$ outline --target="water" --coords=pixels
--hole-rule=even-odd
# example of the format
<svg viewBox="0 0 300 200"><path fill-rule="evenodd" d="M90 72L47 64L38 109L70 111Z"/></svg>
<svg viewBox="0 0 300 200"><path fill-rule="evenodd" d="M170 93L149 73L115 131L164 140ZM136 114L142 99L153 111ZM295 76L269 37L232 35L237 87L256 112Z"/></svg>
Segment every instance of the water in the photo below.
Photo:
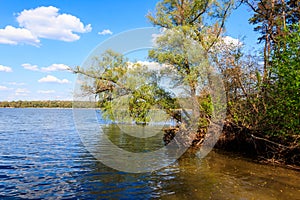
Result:
<svg viewBox="0 0 300 200"><path fill-rule="evenodd" d="M75 129L71 110L57 109L0 109L0 199L99 199L264 199L300 199L300 173L292 170L256 164L234 155L213 151L204 159L200 160L191 153L187 153L171 165L160 170L149 173L136 174L117 171L105 166L91 156L82 143ZM116 142L118 137L113 128L109 137ZM158 136L156 142L160 141Z"/></svg>

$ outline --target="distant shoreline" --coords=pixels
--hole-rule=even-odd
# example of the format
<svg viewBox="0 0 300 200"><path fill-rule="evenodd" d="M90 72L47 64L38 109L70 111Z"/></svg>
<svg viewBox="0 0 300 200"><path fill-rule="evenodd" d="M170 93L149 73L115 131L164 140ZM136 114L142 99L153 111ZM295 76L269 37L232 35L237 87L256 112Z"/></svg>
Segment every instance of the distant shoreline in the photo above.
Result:
<svg viewBox="0 0 300 200"><path fill-rule="evenodd" d="M38 101L39 100L33 101L25 101L19 100L17 101L0 101L0 108L72 108L73 106L73 101L52 100Z"/></svg>
<svg viewBox="0 0 300 200"><path fill-rule="evenodd" d="M68 106L68 108L60 107L0 107L0 109L73 109L73 107L69 108Z"/></svg>

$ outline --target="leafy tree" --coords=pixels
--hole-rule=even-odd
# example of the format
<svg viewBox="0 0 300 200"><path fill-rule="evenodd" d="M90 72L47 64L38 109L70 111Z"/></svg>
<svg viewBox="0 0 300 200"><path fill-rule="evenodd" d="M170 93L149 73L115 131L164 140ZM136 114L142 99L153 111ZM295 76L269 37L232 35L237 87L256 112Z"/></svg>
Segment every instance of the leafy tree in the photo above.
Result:
<svg viewBox="0 0 300 200"><path fill-rule="evenodd" d="M249 19L250 23L257 26L253 29L262 35L258 38L259 43L264 43L264 62L263 83L267 82L271 72L270 67L271 69L270 62L272 56L272 52L279 42L279 38L286 34L284 30L288 27L292 29L294 26L287 26L299 22L300 18L300 2L297 0L241 0L251 8L254 13L252 17Z"/></svg>
<svg viewBox="0 0 300 200"><path fill-rule="evenodd" d="M193 38L196 41L200 44L204 50L209 51L212 46L216 43L223 32L226 20L230 14L234 6L234 1L232 0L219 1L205 0L163 0L157 4L155 13L149 13L147 17L155 25L167 29L171 29L180 27L181 29L190 33L189 37Z"/></svg>
<svg viewBox="0 0 300 200"><path fill-rule="evenodd" d="M259 123L257 129L264 132L272 135L289 134L293 134L300 128L295 124L299 123L299 100L297 96L299 93L298 87L299 77L299 35L300 7L300 2L296 0L241 0L251 8L254 13L249 21L256 26L254 30L260 32L259 42L264 44L264 64L262 77L262 81L259 81L259 91L255 100L260 108L259 116L254 115Z"/></svg>
<svg viewBox="0 0 300 200"><path fill-rule="evenodd" d="M227 111L227 120L237 125L249 128L253 128L259 123L259 113L262 109L259 102L261 82L260 67L259 63L260 59L256 54L251 52L249 53L245 52L244 45L241 41L233 41L223 38L213 49L215 53L210 55L212 62L222 75L226 93Z"/></svg>
<svg viewBox="0 0 300 200"><path fill-rule="evenodd" d="M267 110L264 122L266 122L261 126L271 135L292 135L299 134L300 126L300 104L299 100L300 92L300 52L300 25L298 23L286 28L286 34L278 39L278 47L272 54L272 75L270 78L270 83L267 87L268 91L267 102ZM291 28L296 31L290 32Z"/></svg>
<svg viewBox="0 0 300 200"><path fill-rule="evenodd" d="M162 89L158 84L158 77L156 72L148 69L148 67L139 63L135 63L129 62L123 55L108 49L104 54L94 59L94 65L87 69L83 69L79 67L73 71L75 72L84 75L86 80L82 86L82 91L83 95L94 94L97 100L99 105L103 112L103 116L108 119L114 120L120 123L130 123L134 122L138 124L146 124L150 122L151 118L151 110L156 109L165 109L170 116L176 119L177 115L173 110L176 105L176 100L173 98L172 94Z"/></svg>
<svg viewBox="0 0 300 200"><path fill-rule="evenodd" d="M167 72L177 74L172 80L173 87L177 87L181 84L185 89L184 96L186 101L189 102L192 113L188 113L183 108L184 116L183 121L190 121L199 125L199 129L209 126L212 110L217 111L217 104L223 104L214 100L218 99L207 94L206 88L214 86L210 58L214 52L214 46L218 43L223 32L226 20L234 7L234 1L229 0L225 1L195 0L164 0L157 4L156 12L148 14L148 17L153 24L163 28L163 32L161 36L157 38L155 48L149 52L149 57L154 61L162 64L166 64L172 66L172 72ZM211 107L213 101L215 108Z"/></svg>

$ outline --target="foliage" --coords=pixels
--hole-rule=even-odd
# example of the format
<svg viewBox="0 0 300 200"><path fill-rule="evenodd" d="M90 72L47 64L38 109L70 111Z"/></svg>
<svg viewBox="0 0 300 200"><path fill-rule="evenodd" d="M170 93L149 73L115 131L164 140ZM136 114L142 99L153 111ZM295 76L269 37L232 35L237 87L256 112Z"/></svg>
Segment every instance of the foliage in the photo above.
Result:
<svg viewBox="0 0 300 200"><path fill-rule="evenodd" d="M259 43L264 43L264 52L263 50L264 57L263 84L267 82L269 78L269 74L272 67L269 62L272 56L271 53L278 44L279 38L286 34L284 30L288 27L293 29L293 26L287 26L299 22L300 18L300 2L297 0L240 0L251 8L254 13L252 17L249 20L250 23L257 26L253 29L261 34L258 39Z"/></svg>
<svg viewBox="0 0 300 200"><path fill-rule="evenodd" d="M286 30L286 34L280 38L277 49L272 53L272 75L270 78L270 83L266 86L268 90L267 103L267 110L263 126L267 133L273 135L292 135L299 134L300 126L300 102L299 100L300 94L300 28L299 24L290 25L294 27L288 27L289 30ZM290 32L290 28L297 31Z"/></svg>
<svg viewBox="0 0 300 200"><path fill-rule="evenodd" d="M214 53L210 53L212 62L222 75L226 94L227 110L227 120L235 124L249 128L253 128L258 122L258 115L261 110L259 101L260 95L261 80L260 71L259 58L255 53L245 53L243 42L235 43L229 43L222 40L214 47Z"/></svg>
<svg viewBox="0 0 300 200"><path fill-rule="evenodd" d="M78 67L73 72L84 75L86 80L82 86L82 95L94 94L97 97L98 105L103 111L103 116L108 119L114 120L120 123L130 123L134 122L138 124L147 124L151 119L151 115L150 111L154 109L163 109L175 119L176 115L172 110L178 107L174 98L171 93L167 92L158 85L159 78L157 72L150 69L145 65L130 62L122 55L111 50L109 50L93 60L95 60L93 65L86 69Z"/></svg>
<svg viewBox="0 0 300 200"><path fill-rule="evenodd" d="M264 49L263 54L264 64L262 76L262 80L258 79L258 90L256 95L251 101L257 105L258 110L258 114L253 113L250 119L255 119L259 123L254 124L255 129L270 135L290 135L297 134L299 127L299 22L300 18L299 1L291 0L241 0L248 5L254 13L248 21L256 26L254 30L260 32L259 42L264 42Z"/></svg>
<svg viewBox="0 0 300 200"><path fill-rule="evenodd" d="M151 21L153 25L168 29L180 28L182 31L186 31L190 33L189 37L193 38L196 41L207 51L215 44L222 33L225 25L225 22L234 6L234 0L219 0L215 1L209 0L183 0L179 1L175 0L163 0L157 4L155 13L149 13L147 17Z"/></svg>

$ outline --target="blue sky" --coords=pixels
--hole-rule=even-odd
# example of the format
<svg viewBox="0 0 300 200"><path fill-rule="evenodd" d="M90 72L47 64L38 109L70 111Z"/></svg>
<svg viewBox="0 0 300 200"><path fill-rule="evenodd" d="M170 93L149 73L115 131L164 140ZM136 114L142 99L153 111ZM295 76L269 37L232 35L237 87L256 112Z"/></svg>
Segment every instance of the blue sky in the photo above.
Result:
<svg viewBox="0 0 300 200"><path fill-rule="evenodd" d="M82 64L92 50L100 43L112 36L122 32L137 28L150 27L151 25L145 16L149 11L153 11L158 0L151 0L141 1L131 0L127 1L121 0L104 0L98 1L78 0L36 1L0 0L0 101L25 100L72 100L72 96L74 85L76 81L76 75L64 70L67 66L74 67ZM227 31L226 35L236 38L246 37L244 41L246 45L255 46L257 36L253 31L253 27L247 23L250 13L243 7L234 12L228 21L226 27Z"/></svg>

